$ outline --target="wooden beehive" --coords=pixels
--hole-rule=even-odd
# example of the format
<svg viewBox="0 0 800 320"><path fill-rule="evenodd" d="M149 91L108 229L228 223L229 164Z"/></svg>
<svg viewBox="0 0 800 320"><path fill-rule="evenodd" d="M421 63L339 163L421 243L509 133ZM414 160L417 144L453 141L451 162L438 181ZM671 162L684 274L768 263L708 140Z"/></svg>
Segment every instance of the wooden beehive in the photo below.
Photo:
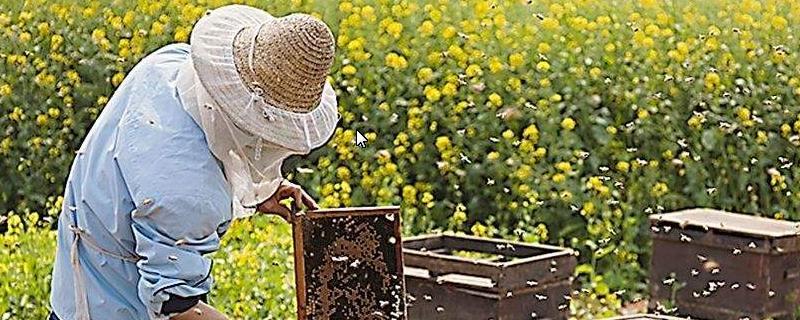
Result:
<svg viewBox="0 0 800 320"><path fill-rule="evenodd" d="M398 207L370 207L366 208L349 208L317 210L298 215L293 228L295 255L295 269L298 315L298 319L320 320L359 319L406 319L405 296L399 209Z"/></svg>
<svg viewBox="0 0 800 320"><path fill-rule="evenodd" d="M553 246L537 245L467 236L445 235L412 237L404 241L404 257L406 268L406 284L409 297L408 305L409 319L486 319L505 320L528 319L567 319L572 288L572 275L577 262L573 250Z"/></svg>
<svg viewBox="0 0 800 320"><path fill-rule="evenodd" d="M800 224L797 223L707 209L690 209L667 214L656 214L650 216L653 247L650 267L651 309L663 308L674 303L678 314L707 319L749 319L786 318L794 315L800 303L800 239L798 235Z"/></svg>

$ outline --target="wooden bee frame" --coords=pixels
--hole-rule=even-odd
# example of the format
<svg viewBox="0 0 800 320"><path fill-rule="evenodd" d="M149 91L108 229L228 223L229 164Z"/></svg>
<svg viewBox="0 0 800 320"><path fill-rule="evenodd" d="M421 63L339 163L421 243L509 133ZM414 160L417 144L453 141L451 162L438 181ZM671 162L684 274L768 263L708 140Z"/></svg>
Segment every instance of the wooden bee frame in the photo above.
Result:
<svg viewBox="0 0 800 320"><path fill-rule="evenodd" d="M297 295L298 320L359 319L406 319L405 292L399 206L325 209L298 214L293 226L296 291Z"/></svg>

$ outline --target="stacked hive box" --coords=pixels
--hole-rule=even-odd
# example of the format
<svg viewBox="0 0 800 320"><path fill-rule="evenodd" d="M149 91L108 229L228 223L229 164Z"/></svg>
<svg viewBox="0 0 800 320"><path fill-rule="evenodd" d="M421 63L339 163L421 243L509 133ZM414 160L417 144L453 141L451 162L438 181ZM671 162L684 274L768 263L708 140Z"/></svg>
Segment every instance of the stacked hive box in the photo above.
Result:
<svg viewBox="0 0 800 320"><path fill-rule="evenodd" d="M658 214L650 216L653 247L650 270L651 299L650 308L661 311L672 311L695 318L716 319L746 319L787 318L793 315L800 303L800 224L796 223L706 209L691 209L668 214Z"/></svg>
<svg viewBox="0 0 800 320"><path fill-rule="evenodd" d="M572 250L555 246L536 245L464 236L437 235L416 237L404 241L404 253L406 280L409 300L408 305L409 319L429 320L434 319L484 319L505 320L528 319L567 319L572 288L572 275L577 262Z"/></svg>

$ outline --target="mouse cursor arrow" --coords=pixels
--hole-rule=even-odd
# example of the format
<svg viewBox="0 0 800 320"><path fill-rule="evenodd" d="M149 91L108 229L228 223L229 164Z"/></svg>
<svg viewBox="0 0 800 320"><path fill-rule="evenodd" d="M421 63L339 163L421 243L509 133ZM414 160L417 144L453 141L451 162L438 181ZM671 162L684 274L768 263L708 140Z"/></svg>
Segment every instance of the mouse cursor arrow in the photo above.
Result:
<svg viewBox="0 0 800 320"><path fill-rule="evenodd" d="M365 136L361 133L358 131L356 131L355 144L355 145L359 147L364 148L366 147L367 140Z"/></svg>

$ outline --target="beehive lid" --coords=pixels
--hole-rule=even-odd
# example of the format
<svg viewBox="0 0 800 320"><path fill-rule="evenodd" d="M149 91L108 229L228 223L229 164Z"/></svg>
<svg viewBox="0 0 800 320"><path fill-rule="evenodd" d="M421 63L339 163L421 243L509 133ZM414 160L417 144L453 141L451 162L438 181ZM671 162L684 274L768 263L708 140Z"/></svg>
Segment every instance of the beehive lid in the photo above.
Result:
<svg viewBox="0 0 800 320"><path fill-rule="evenodd" d="M665 223L671 223L682 227L691 226L711 229L724 232L767 238L777 238L800 235L800 223L734 213L711 209L696 208L679 211L671 213L659 214L654 214L649 217L652 222Z"/></svg>

